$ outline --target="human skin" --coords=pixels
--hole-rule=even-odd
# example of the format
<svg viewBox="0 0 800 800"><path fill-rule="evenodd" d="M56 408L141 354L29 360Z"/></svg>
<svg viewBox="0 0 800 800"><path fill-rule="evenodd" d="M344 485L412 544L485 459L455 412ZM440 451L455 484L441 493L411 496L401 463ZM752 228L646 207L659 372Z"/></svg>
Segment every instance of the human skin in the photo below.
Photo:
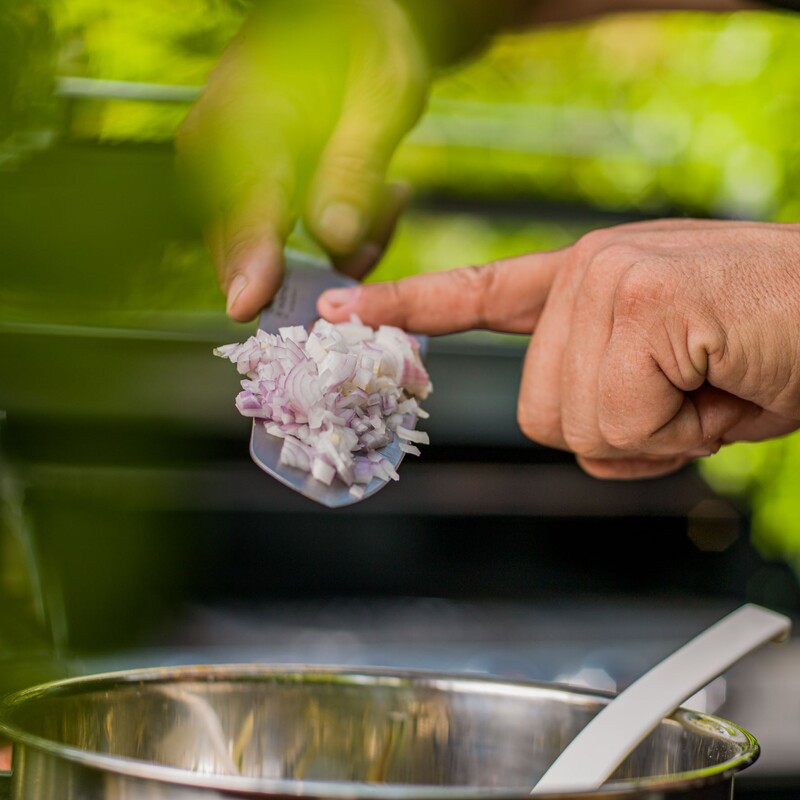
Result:
<svg viewBox="0 0 800 800"><path fill-rule="evenodd" d="M176 142L180 170L196 203L231 318L241 321L252 319L273 297L282 279L282 249L298 217L331 257L336 268L358 278L379 260L409 193L403 186L386 186L385 174L395 148L421 115L435 71L473 51L499 30L583 19L613 12L695 8L725 12L754 6L733 0L457 0L272 0L260 3L210 75L205 90L180 129ZM448 39L440 42L424 26L436 26Z"/></svg>
<svg viewBox="0 0 800 800"><path fill-rule="evenodd" d="M203 220L206 238L232 319L248 321L271 299L281 282L283 245L296 220L302 216L309 231L330 254L338 268L358 278L379 259L408 193L404 187L385 185L385 172L396 146L422 113L430 81L430 66L422 46L402 10L391 0L274 0L260 5L217 64L201 97L181 127L177 137L178 165Z"/></svg>
<svg viewBox="0 0 800 800"><path fill-rule="evenodd" d="M648 478L673 472L695 457L713 454L725 443L781 436L800 427L800 334L800 225L681 219L630 224L594 231L563 250L523 255L489 264L322 294L318 311L331 322L345 321L355 312L367 325L389 324L432 336L477 328L532 334L526 355L518 403L518 420L523 433L541 444L574 452L582 468L598 478Z"/></svg>

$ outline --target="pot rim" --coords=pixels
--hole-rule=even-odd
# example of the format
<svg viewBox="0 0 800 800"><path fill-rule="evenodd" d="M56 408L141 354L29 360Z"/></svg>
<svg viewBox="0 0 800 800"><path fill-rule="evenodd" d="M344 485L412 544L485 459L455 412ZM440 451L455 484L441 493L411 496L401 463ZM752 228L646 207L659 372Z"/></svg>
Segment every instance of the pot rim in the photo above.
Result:
<svg viewBox="0 0 800 800"><path fill-rule="evenodd" d="M17 727L11 719L16 708L48 696L78 693L82 690L98 690L128 683L246 681L282 678L288 682L330 682L333 677L348 685L357 685L365 680L387 686L409 684L487 693L490 688L501 694L540 694L569 697L572 703L584 699L609 702L615 694L548 682L508 679L486 675L425 670L326 665L245 663L176 666L122 670L56 680L13 692L0 699L0 730L15 746L21 745L90 769L111 772L127 777L201 788L248 792L271 796L365 800L519 800L529 797L529 789L502 787L447 786L416 784L371 784L358 782L259 778L201 773L124 756L110 755L59 743ZM575 794L551 793L539 795L543 799L588 796L599 799L625 796L644 791L679 792L730 779L738 772L756 761L761 751L755 737L741 726L710 714L681 708L667 718L683 726L697 720L719 731L716 735L735 737L741 742L742 752L733 758L708 767L670 775L609 782L596 792Z"/></svg>

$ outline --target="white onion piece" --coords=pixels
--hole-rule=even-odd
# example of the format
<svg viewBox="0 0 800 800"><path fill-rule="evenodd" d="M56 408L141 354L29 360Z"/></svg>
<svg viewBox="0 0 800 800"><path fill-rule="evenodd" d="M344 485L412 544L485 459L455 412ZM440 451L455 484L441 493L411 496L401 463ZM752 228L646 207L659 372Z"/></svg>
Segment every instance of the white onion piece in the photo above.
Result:
<svg viewBox="0 0 800 800"><path fill-rule="evenodd" d="M428 434L422 431L408 429L398 424L395 429L398 436L402 439L416 443L429 444L429 438Z"/></svg>
<svg viewBox="0 0 800 800"><path fill-rule="evenodd" d="M306 342L308 338L308 334L306 330L303 326L288 326L279 328L279 335L285 340L291 340L300 343Z"/></svg>
<svg viewBox="0 0 800 800"><path fill-rule="evenodd" d="M282 327L278 336L260 331L245 342L218 347L213 354L230 360L245 378L235 404L242 415L262 420L267 433L284 439L279 462L311 473L314 478L329 486L336 477L349 486L352 496L363 497L365 485L375 478L398 481L399 476L391 464L376 451L397 438L401 451L419 456L420 450L410 442L429 444L428 434L402 426L405 414L428 418L417 402L432 392L431 382L419 356L417 341L400 329L384 325L375 331L355 317L337 326L320 319L308 332L301 326Z"/></svg>

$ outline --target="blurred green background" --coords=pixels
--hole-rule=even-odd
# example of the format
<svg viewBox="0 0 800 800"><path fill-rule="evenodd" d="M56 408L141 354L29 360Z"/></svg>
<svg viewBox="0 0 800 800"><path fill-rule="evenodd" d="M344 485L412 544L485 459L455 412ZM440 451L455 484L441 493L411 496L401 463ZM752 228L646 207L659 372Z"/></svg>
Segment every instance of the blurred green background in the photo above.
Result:
<svg viewBox="0 0 800 800"><path fill-rule="evenodd" d="M502 37L480 59L444 75L437 83L426 115L397 154L392 172L413 185L417 197L374 281L566 245L591 228L641 216L698 215L796 221L800 214L800 17L779 13L748 12L731 15L685 13L620 16L577 26ZM161 208L143 207L134 187L124 191L132 222L125 230L104 230L102 203L95 208L80 183L95 180L109 193L130 177L114 160L132 146L149 153L142 168L155 174L168 169L171 138L216 59L247 13L246 4L216 0L140 0L134 4L95 0L7 0L0 14L7 46L0 49L0 95L8 112L0 124L0 166L8 182L53 188L30 196L18 191L4 209L10 232L30 231L37 215L53 212L61 226L42 250L41 267L15 272L13 236L5 259L0 308L5 321L82 321L119 326L157 317L188 328L207 318L219 321L223 304L208 258L187 226L161 228ZM753 537L766 555L786 559L800 571L800 494L797 490L800 442L797 436L764 444L730 447L701 466L714 488L747 498L753 510ZM71 214L94 213L98 220L97 269L79 276L80 249L70 250ZM105 167L94 175L81 167L86 142L104 146ZM141 230L160 230L159 247L142 247ZM104 269L113 257L124 268ZM43 305L49 290L60 301ZM307 247L300 231L294 243Z"/></svg>

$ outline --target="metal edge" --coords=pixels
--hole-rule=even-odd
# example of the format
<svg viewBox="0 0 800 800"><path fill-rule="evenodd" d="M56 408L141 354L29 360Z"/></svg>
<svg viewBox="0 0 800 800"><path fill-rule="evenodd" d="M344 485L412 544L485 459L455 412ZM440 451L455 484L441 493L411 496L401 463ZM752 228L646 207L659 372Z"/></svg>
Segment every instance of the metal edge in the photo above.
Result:
<svg viewBox="0 0 800 800"><path fill-rule="evenodd" d="M111 682L134 683L172 679L211 681L228 679L302 675L311 679L349 678L356 684L359 676L385 680L388 685L408 681L435 684L448 683L462 688L491 685L500 690L525 690L610 702L614 694L546 682L510 680L489 676L407 669L397 670L370 667L290 664L270 666L262 664L222 664L213 666L192 665L117 671L54 681L17 691L0 698L0 730L16 744L31 747L57 758L128 777L196 787L263 792L269 794L297 797L374 798L378 800L397 800L397 784L374 785L339 782L278 780L201 774L125 757L96 753L62 745L18 729L4 720L14 707L54 692L68 691L74 687L98 685ZM657 791L678 792L712 782L722 782L756 761L761 751L755 737L739 725L711 715L680 708L674 713L685 712L725 725L742 734L750 748L735 758L709 768L676 774L677 780L657 776L641 780L609 782L590 796L599 799L624 796L637 791ZM403 786L402 795L408 800L451 800L475 798L495 800L521 800L531 795L513 787L482 789L477 787ZM543 800L558 800L571 795L552 793L540 795Z"/></svg>

